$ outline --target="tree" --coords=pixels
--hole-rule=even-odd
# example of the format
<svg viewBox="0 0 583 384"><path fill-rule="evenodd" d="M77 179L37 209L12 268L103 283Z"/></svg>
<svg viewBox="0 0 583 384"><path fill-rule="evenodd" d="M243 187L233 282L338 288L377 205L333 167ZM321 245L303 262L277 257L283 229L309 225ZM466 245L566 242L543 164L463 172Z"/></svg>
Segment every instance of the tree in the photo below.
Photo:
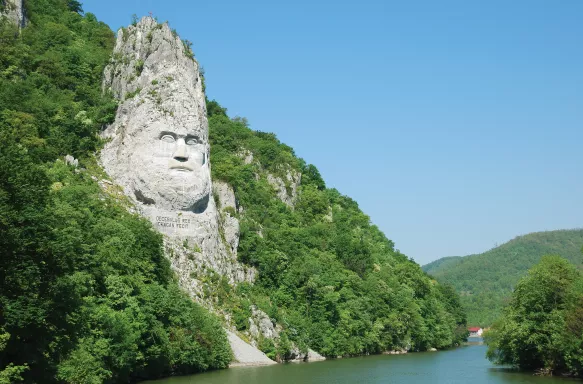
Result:
<svg viewBox="0 0 583 384"><path fill-rule="evenodd" d="M503 315L486 334L486 341L488 345L487 357L498 364L508 364L530 370L542 370L549 373L556 372L569 371L569 360L574 351L568 347L569 331L568 322L572 325L571 331L579 329L579 314L576 308L581 296L581 275L573 265L559 256L544 256L539 263L529 270L527 275L519 281L514 291L510 302ZM581 339L581 333L575 337ZM580 349L576 352L581 353Z"/></svg>
<svg viewBox="0 0 583 384"><path fill-rule="evenodd" d="M75 0L68 0L68 4L67 4L70 11L75 12L81 14L83 13L82 5L79 1Z"/></svg>

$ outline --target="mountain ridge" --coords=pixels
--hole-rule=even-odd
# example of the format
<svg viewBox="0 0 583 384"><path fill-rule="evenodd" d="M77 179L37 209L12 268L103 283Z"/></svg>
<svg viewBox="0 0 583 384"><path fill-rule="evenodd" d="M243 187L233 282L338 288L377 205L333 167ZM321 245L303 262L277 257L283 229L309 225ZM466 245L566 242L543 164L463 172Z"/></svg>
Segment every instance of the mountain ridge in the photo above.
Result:
<svg viewBox="0 0 583 384"><path fill-rule="evenodd" d="M244 118L229 117L222 106L205 98L203 74L190 73L188 85L175 73L157 71L193 67L195 59L189 43L154 18L136 19L115 38L112 30L74 0L26 0L28 23L22 30L9 18L0 17L0 260L0 341L0 382L122 383L224 368L239 358L225 330L238 333L237 344L249 343L273 360L284 361L326 357L365 355L397 350L418 351L448 348L459 343L467 336L465 315L452 288L432 281L415 262L402 254L359 207L356 201L326 186L317 168L296 156L292 148L280 142L274 134L252 130ZM100 164L98 153L110 143L100 134L117 122L119 138L127 133L129 150L120 150L118 160L126 160L126 154L139 155L125 172L141 177L127 186ZM236 262L257 273L237 280ZM198 96L194 107L190 98L171 99L194 88ZM144 215L159 200L165 214ZM104 76L121 84L110 91L103 84ZM166 239L174 233L185 236L170 244ZM147 193L158 183L163 193ZM173 60L155 59L166 52ZM137 125L134 119L155 116ZM209 189L208 164L214 188Z"/></svg>
<svg viewBox="0 0 583 384"><path fill-rule="evenodd" d="M522 276L545 255L559 255L567 259L580 268L583 264L583 258L580 253L583 246L583 228L535 232L518 236L499 246L479 254L464 256L445 257L422 266L422 270L441 282L452 284L461 297L462 303L468 312L468 324L488 326L500 315L504 303L510 295L515 285Z"/></svg>

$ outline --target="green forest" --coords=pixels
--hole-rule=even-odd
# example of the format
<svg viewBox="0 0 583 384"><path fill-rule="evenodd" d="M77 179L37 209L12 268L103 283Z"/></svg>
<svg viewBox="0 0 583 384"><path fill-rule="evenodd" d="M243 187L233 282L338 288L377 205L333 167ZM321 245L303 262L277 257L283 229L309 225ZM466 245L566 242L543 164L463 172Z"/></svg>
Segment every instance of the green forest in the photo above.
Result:
<svg viewBox="0 0 583 384"><path fill-rule="evenodd" d="M498 364L511 365L543 375L564 375L583 376L583 277L578 269L567 260L558 256L545 256L519 280L501 317L485 335L485 340L488 345L488 358Z"/></svg>
<svg viewBox="0 0 583 384"><path fill-rule="evenodd" d="M458 343L466 336L465 315L460 307L459 299L451 287L437 283L429 278L418 265L394 249L393 245L358 207L357 203L333 189L327 189L316 167L297 158L290 147L280 143L273 134L251 131L242 119L229 119L224 108L214 101L208 104L213 179L224 180L233 186L240 205L245 208L244 215L240 215L241 237L238 256L240 260L257 268L260 275L255 285L247 289L245 295L279 323L287 325L283 336L302 348L310 347L327 356L349 356L395 349L425 350L429 348L444 348ZM266 177L267 173L283 176L289 169L301 171L302 175L299 197L293 211L276 197ZM231 305L235 319L241 320L236 326L241 330L247 329L248 305ZM242 149L253 152L256 162L247 165L240 154ZM263 352L275 357L271 346L267 345Z"/></svg>
<svg viewBox="0 0 583 384"><path fill-rule="evenodd" d="M491 325L501 315L503 307L508 303L512 292L521 277L545 255L559 255L565 258L579 268L583 265L583 257L581 251L583 247L583 230L575 229L532 233L518 237L506 243L481 254L462 257L451 257L443 258L423 266L423 270L441 282L451 284L461 296L461 301L467 313L469 325L486 327Z"/></svg>
<svg viewBox="0 0 583 384"><path fill-rule="evenodd" d="M112 49L114 36L110 29L90 14L80 15L79 4L73 1L38 1L26 1L29 24L20 35L12 24L2 21L0 33L0 339L0 383L25 382L52 382L87 383L119 382L226 367L231 359L231 351L219 321L180 292L161 247L162 240L147 221L128 213L123 205L103 193L91 176L99 172L92 154L101 145L97 133L103 124L113 121L116 104L113 99L100 93L101 75ZM81 173L61 160L66 153L78 157L87 170Z"/></svg>
<svg viewBox="0 0 583 384"><path fill-rule="evenodd" d="M129 202L123 195L104 191L96 181L107 177L96 162L96 154L103 144L98 132L115 118L117 100L101 91L101 77L113 49L114 33L91 13L84 13L76 0L29 0L25 2L29 24L21 31L4 19L0 26L0 383L26 382L47 383L119 383L224 368L233 360L223 327L228 324L191 300L180 289L163 252L162 239L149 222L128 211ZM238 259L260 271L256 283L232 286L216 275L202 276L212 287L208 294L217 296L238 330L247 329L251 303L258 306L284 327L280 340L262 340L259 347L271 357L285 360L293 344L305 351L308 346L326 356L352 356L405 348L414 352L457 345L466 337L466 317L454 288L431 279L415 262L401 254L351 199L326 186L316 167L296 157L292 149L278 141L274 134L252 131L243 118L230 118L217 101L207 101L213 178L230 183L245 213L236 213L242 225ZM302 173L298 200L293 209L280 201L265 175L283 176L289 169ZM244 150L252 152L256 161L247 165L239 154ZM78 168L62 160L69 154L80 160Z"/></svg>

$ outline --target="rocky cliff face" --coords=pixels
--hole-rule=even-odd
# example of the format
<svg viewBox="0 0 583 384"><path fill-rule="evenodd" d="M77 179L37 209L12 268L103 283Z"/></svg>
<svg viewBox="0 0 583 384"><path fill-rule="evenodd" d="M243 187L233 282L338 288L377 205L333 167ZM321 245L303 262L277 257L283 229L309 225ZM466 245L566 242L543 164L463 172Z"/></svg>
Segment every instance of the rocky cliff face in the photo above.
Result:
<svg viewBox="0 0 583 384"><path fill-rule="evenodd" d="M240 230L239 226L239 222L236 216L239 210L238 204L237 204L233 188L226 183L219 181L215 181L213 184L213 191L215 199L218 204L220 223L222 229L222 233L227 246L227 250L235 257L237 256L237 250L239 243Z"/></svg>
<svg viewBox="0 0 583 384"><path fill-rule="evenodd" d="M233 216L222 220L216 204L228 206L234 198L224 193L217 194L227 200L216 202L213 197L210 175L208 132L205 101L198 65L188 47L164 24L158 24L153 18L145 17L137 24L119 31L111 63L105 68L103 88L112 92L121 101L114 124L105 129L102 137L110 139L101 153L101 161L108 174L123 187L125 194L131 198L141 214L150 219L156 228L166 235L166 245L170 257L184 287L193 293L197 291L196 280L189 277L194 273L211 270L225 277L232 283L254 280L254 271L236 262L236 247L238 243L238 224ZM227 191L229 187L220 185L219 189Z"/></svg>
<svg viewBox="0 0 583 384"><path fill-rule="evenodd" d="M277 195L280 200L291 208L293 208L295 204L297 197L299 186L301 182L301 174L297 172L292 169L287 169L285 172L285 177L283 178L268 174L267 177L268 182L275 188Z"/></svg>
<svg viewBox="0 0 583 384"><path fill-rule="evenodd" d="M24 28L27 22L23 0L0 0L0 16L5 17L20 28Z"/></svg>
<svg viewBox="0 0 583 384"><path fill-rule="evenodd" d="M195 300L217 313L221 313L213 297L205 294L205 281L210 276L220 276L232 284L254 281L256 271L239 263L236 258L239 236L236 198L229 184L211 181L210 174L208 128L205 99L198 65L189 48L170 29L167 24L158 24L152 17L145 17L138 24L119 30L111 62L104 71L103 90L114 94L120 101L115 122L103 131L102 136L108 141L101 153L101 161L105 170L131 200L139 213L150 220L156 229L165 235L165 252L183 287ZM262 363L269 359L259 351L250 355L247 350L240 356L248 356L244 363L253 363L253 356L259 356ZM243 341L237 340L232 346L236 350Z"/></svg>
<svg viewBox="0 0 583 384"><path fill-rule="evenodd" d="M169 259L182 287L198 302L231 322L230 314L222 307L221 284L236 285L243 282L254 282L256 271L236 261L240 233L239 216L244 214L244 208L239 205L232 187L223 181L211 181L210 147L205 98L198 65L189 48L166 24L158 24L152 17L145 17L140 22L119 31L111 61L104 70L103 91L112 93L120 102L115 121L103 131L102 135L107 141L100 157L103 167L130 200L132 208L151 221L155 228L164 235L165 254ZM242 334L252 345L247 344L233 332L229 331L229 340L239 364L265 364L273 361L257 349L260 340L270 339L278 343L282 328L257 307L252 304L249 330ZM296 201L301 175L292 169L285 168L275 176L268 174L268 180L279 198L291 208ZM320 359L315 352L301 353L297 349L291 355L292 360ZM247 150L245 161L253 162L253 154Z"/></svg>

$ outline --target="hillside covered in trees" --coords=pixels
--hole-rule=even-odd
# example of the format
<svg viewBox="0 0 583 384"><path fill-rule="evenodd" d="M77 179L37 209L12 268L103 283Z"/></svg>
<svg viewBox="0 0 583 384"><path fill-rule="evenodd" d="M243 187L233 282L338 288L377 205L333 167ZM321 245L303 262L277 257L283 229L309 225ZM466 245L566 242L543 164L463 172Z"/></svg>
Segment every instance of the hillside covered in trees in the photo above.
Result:
<svg viewBox="0 0 583 384"><path fill-rule="evenodd" d="M212 271L196 277L206 284L208 296L214 300L213 314L190 299L179 288L163 249L162 236L153 230L150 222L131 212L129 201L113 186L105 188L99 181L107 179L94 156L103 145L98 133L114 119L117 101L101 91L102 72L111 55L115 34L93 14L83 14L80 2L68 0L26 0L27 26L20 31L4 17L0 25L0 383L25 382L111 383L132 381L227 367L233 357L223 327L246 332L254 304L281 326L280 338L260 340L259 347L272 358L285 361L293 348L311 348L328 357L377 353L398 348L416 351L454 346L466 336L466 319L455 290L428 277L416 263L394 249L394 245L349 198L326 186L316 167L296 157L292 149L278 141L274 134L252 131L244 119L230 117L216 101L207 101L213 179L226 181L234 188L240 210L229 212L241 221L239 260L258 269L256 283L233 286ZM67 154L76 157L78 165L63 161ZM284 180L280 188L274 187L273 178Z"/></svg>
<svg viewBox="0 0 583 384"><path fill-rule="evenodd" d="M17 27L3 18L0 27L0 384L20 381L44 383L51 382L89 383L119 382L227 367L231 359L229 344L218 320L180 291L162 251L162 240L147 221L129 213L124 205L103 192L95 180L100 173L93 156L101 144L96 132L112 119L117 104L112 98L101 94L102 71L112 49L114 35L110 29L90 14L82 16L77 1L26 1L28 24L19 35ZM82 165L77 169L61 160L68 154L77 157Z"/></svg>
<svg viewBox="0 0 583 384"><path fill-rule="evenodd" d="M508 301L512 291L521 277L545 255L560 255L579 267L583 264L583 257L581 252L583 245L583 229L574 229L532 233L518 237L502 245L481 254L462 257L451 257L443 258L423 266L423 270L441 282L450 284L461 294L461 301L468 314L468 324L472 325L489 326L501 315L501 310Z"/></svg>
<svg viewBox="0 0 583 384"><path fill-rule="evenodd" d="M326 188L317 168L296 157L291 148L279 142L273 134L251 131L241 119L229 119L219 104L213 101L209 103L209 117L213 179L223 180L233 186L243 214L237 214L241 222L241 237L238 256L240 260L257 268L260 273L255 285L246 288L245 297L250 301L231 306L239 331L248 327L249 303L255 303L280 324L287 324L282 337L304 348L308 346L327 356L341 356L376 353L389 349L425 350L432 347L441 348L460 342L465 335L465 314L461 310L458 297L449 286L436 283L425 275L417 264L394 249L393 245L358 207L357 203L333 189ZM269 182L269 175L276 175L285 180L288 173L302 173L298 196L292 209L276 196ZM253 153L253 161L248 160L248 153Z"/></svg>

